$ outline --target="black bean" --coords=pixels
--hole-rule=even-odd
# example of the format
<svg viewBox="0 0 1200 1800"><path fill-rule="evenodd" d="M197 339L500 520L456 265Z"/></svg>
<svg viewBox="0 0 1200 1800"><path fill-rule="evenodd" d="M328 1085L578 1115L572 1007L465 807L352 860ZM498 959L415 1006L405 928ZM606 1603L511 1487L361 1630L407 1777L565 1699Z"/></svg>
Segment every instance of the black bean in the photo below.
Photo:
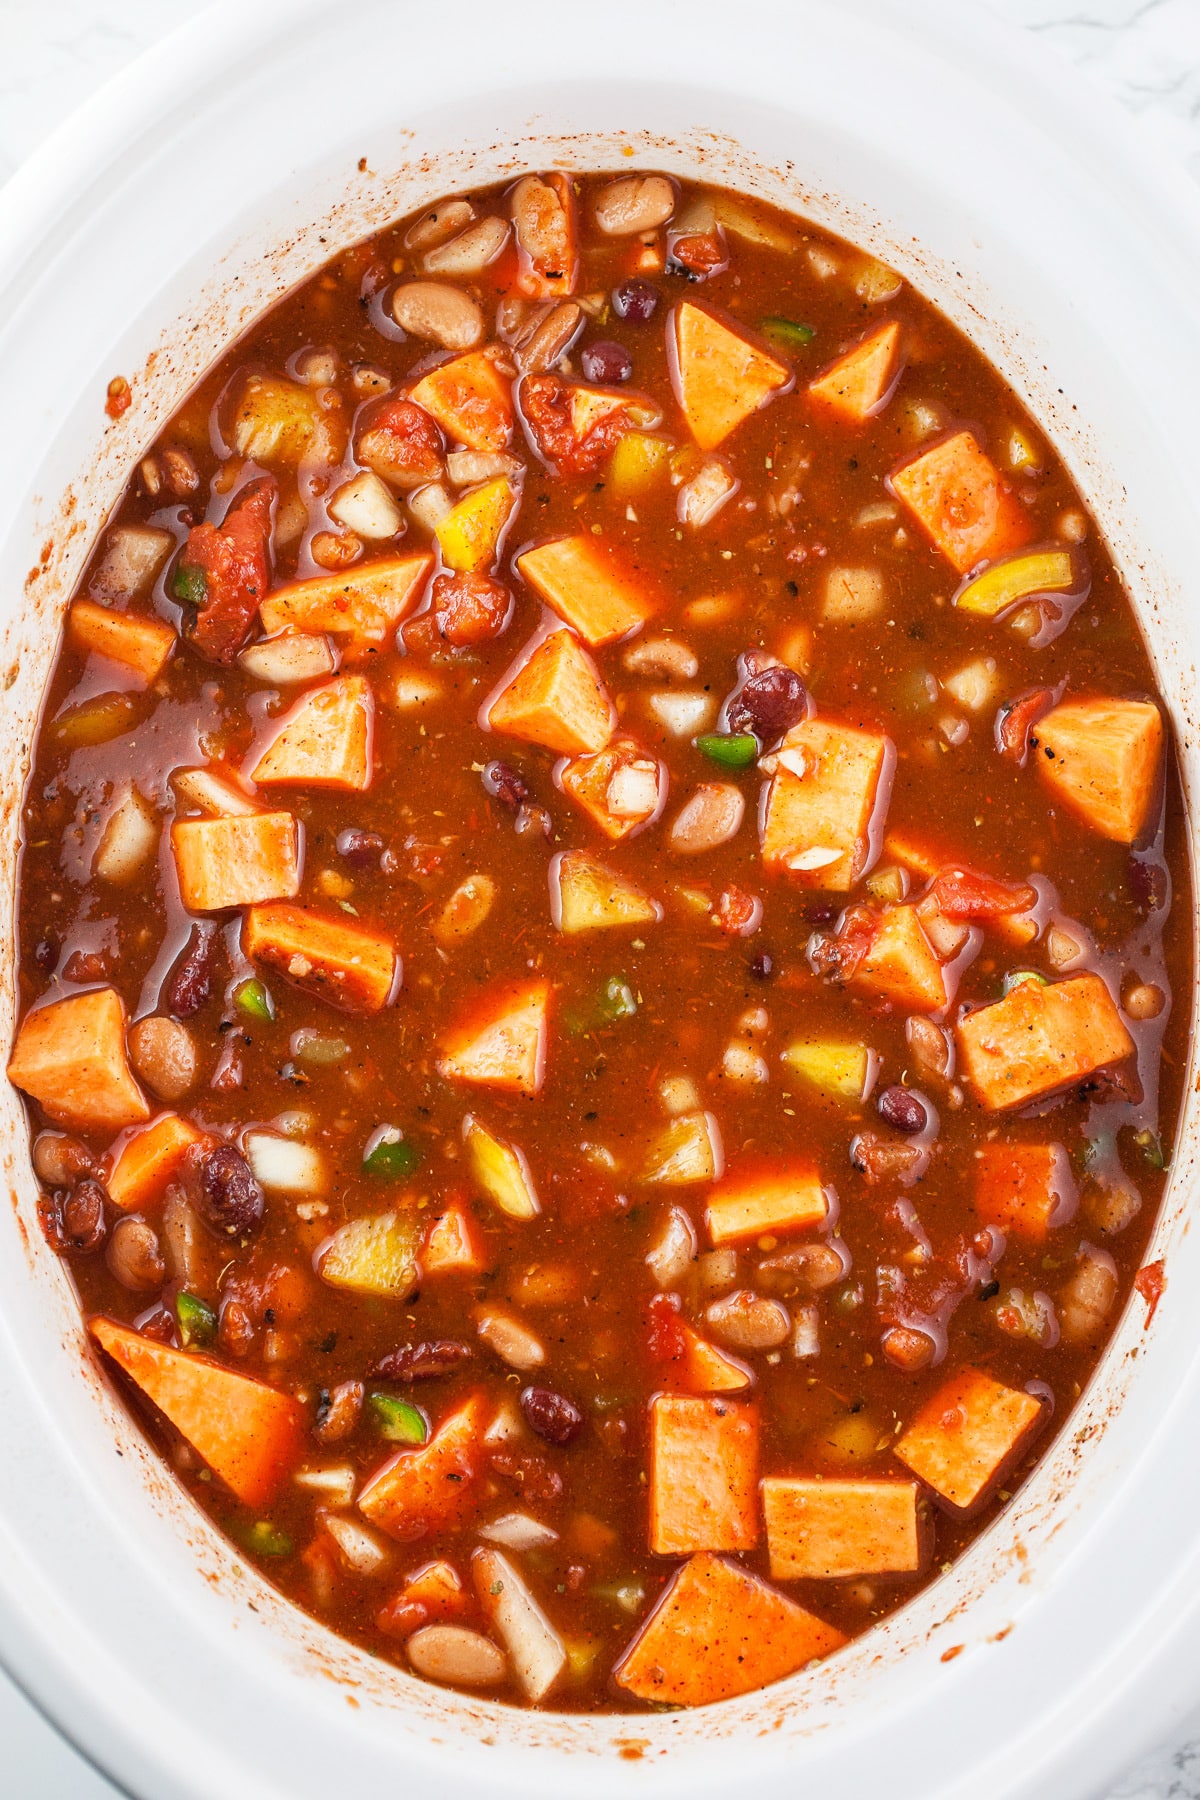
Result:
<svg viewBox="0 0 1200 1800"><path fill-rule="evenodd" d="M619 284L612 292L613 309L618 318L636 323L647 323L653 316L657 307L659 296L657 290L648 282L638 279L629 279Z"/></svg>
<svg viewBox="0 0 1200 1800"><path fill-rule="evenodd" d="M373 1376L395 1381L411 1381L434 1378L449 1373L472 1356L471 1346L456 1340L431 1340L399 1347L373 1363L368 1372Z"/></svg>
<svg viewBox="0 0 1200 1800"><path fill-rule="evenodd" d="M233 1145L223 1144L208 1153L200 1164L199 1208L207 1224L219 1234L231 1237L241 1237L253 1232L261 1225L265 1211L265 1196L247 1161Z"/></svg>
<svg viewBox="0 0 1200 1800"><path fill-rule="evenodd" d="M343 830L337 835L336 848L340 857L354 866L366 868L377 862L385 847L384 840L379 834L351 827Z"/></svg>
<svg viewBox="0 0 1200 1800"><path fill-rule="evenodd" d="M212 991L217 937L215 924L206 923L194 925L184 951L169 975L162 994L166 1010L179 1019L192 1017L206 1004Z"/></svg>
<svg viewBox="0 0 1200 1800"><path fill-rule="evenodd" d="M482 782L486 792L514 811L529 798L529 789L520 774L510 765L500 760L491 760L482 770Z"/></svg>
<svg viewBox="0 0 1200 1800"><path fill-rule="evenodd" d="M807 690L799 675L783 665L776 665L749 676L727 707L727 729L733 733L751 733L763 743L773 743L794 725L806 717L808 708Z"/></svg>
<svg viewBox="0 0 1200 1800"><path fill-rule="evenodd" d="M520 1405L531 1430L548 1442L561 1446L568 1444L576 1437L584 1422L582 1412L569 1399L553 1390L531 1386L524 1389L520 1395Z"/></svg>
<svg viewBox="0 0 1200 1800"><path fill-rule="evenodd" d="M1139 910L1147 912L1161 909L1166 903L1168 892L1168 880L1166 868L1161 862L1154 859L1131 856L1129 860L1127 878L1131 895Z"/></svg>
<svg viewBox="0 0 1200 1800"><path fill-rule="evenodd" d="M33 954L33 959L38 969L44 973L50 973L56 965L60 952L60 945L53 938L42 938L36 944Z"/></svg>
<svg viewBox="0 0 1200 1800"><path fill-rule="evenodd" d="M897 1083L882 1090L877 1097L876 1104L880 1116L895 1129L907 1135L911 1135L924 1130L928 1123L928 1114L926 1106L916 1093Z"/></svg>
<svg viewBox="0 0 1200 1800"><path fill-rule="evenodd" d="M749 965L751 975L757 980L764 981L770 979L774 972L774 959L767 951L759 951L752 958Z"/></svg>
<svg viewBox="0 0 1200 1800"><path fill-rule="evenodd" d="M627 381L633 373L633 362L627 350L621 345L611 340L603 340L585 347L581 355L581 369L586 380L609 385L615 385Z"/></svg>

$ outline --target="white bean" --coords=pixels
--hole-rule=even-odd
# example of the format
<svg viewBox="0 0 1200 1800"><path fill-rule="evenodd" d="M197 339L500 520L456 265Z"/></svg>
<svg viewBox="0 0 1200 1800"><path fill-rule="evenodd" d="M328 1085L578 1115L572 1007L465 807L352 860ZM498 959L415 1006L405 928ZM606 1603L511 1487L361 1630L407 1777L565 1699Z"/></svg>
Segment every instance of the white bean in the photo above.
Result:
<svg viewBox="0 0 1200 1800"><path fill-rule="evenodd" d="M675 206L675 195L670 181L664 177L632 175L614 180L602 189L595 202L594 217L598 229L606 235L615 236L631 235L657 229L671 217Z"/></svg>
<svg viewBox="0 0 1200 1800"><path fill-rule="evenodd" d="M449 1624L432 1624L419 1629L407 1640L406 1651L412 1667L421 1675L429 1679L457 1686L493 1686L503 1682L507 1667L506 1660L499 1648L483 1635L466 1627Z"/></svg>

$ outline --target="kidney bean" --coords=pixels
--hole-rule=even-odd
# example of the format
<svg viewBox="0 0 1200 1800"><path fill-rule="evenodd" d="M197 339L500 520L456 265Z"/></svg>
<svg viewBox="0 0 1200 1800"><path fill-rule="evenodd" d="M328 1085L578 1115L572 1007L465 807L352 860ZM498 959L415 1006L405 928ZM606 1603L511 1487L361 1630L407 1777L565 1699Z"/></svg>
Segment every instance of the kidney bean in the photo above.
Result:
<svg viewBox="0 0 1200 1800"><path fill-rule="evenodd" d="M799 675L783 665L774 665L749 676L726 708L727 728L732 733L751 733L763 743L774 743L794 725L807 716L808 702L807 690Z"/></svg>
<svg viewBox="0 0 1200 1800"><path fill-rule="evenodd" d="M525 1501L550 1503L561 1497L563 1490L562 1477L537 1453L513 1451L501 1448L492 1452L489 1460L491 1469L510 1483Z"/></svg>
<svg viewBox="0 0 1200 1800"><path fill-rule="evenodd" d="M759 951L751 958L749 966L750 973L755 980L764 981L769 980L773 975L775 966L773 957L769 952Z"/></svg>
<svg viewBox="0 0 1200 1800"><path fill-rule="evenodd" d="M323 1444L334 1444L342 1441L354 1431L361 1415L364 1395L363 1383L350 1379L339 1384L331 1390L320 1390L312 1434Z"/></svg>
<svg viewBox="0 0 1200 1800"><path fill-rule="evenodd" d="M157 1234L147 1220L136 1215L121 1218L113 1228L106 1252L106 1263L115 1280L132 1292L154 1292L162 1286L166 1276L165 1264Z"/></svg>
<svg viewBox="0 0 1200 1800"><path fill-rule="evenodd" d="M520 774L509 764L500 760L491 760L483 769L481 779L486 792L514 811L529 798L529 789Z"/></svg>
<svg viewBox="0 0 1200 1800"><path fill-rule="evenodd" d="M262 1223L265 1211L265 1196L247 1161L234 1146L223 1143L208 1153L200 1164L199 1209L207 1224L219 1234L231 1237L242 1237L256 1231Z"/></svg>
<svg viewBox="0 0 1200 1800"><path fill-rule="evenodd" d="M520 1393L520 1404L525 1418L531 1429L546 1441L559 1446L565 1446L577 1436L584 1423L583 1413L569 1399L553 1390L529 1385Z"/></svg>
<svg viewBox="0 0 1200 1800"><path fill-rule="evenodd" d="M610 340L604 340L587 346L581 353L581 368L586 380L611 385L623 383L629 379L633 371L632 358L622 345Z"/></svg>
<svg viewBox="0 0 1200 1800"><path fill-rule="evenodd" d="M648 282L634 278L620 283L612 292L613 309L618 318L636 323L646 323L652 318L656 310L659 298L658 291Z"/></svg>
<svg viewBox="0 0 1200 1800"><path fill-rule="evenodd" d="M412 1381L435 1378L450 1372L473 1355L471 1347L461 1341L444 1339L420 1342L399 1347L373 1362L368 1372L373 1376L395 1381Z"/></svg>
<svg viewBox="0 0 1200 1800"><path fill-rule="evenodd" d="M207 1002L212 990L217 942L216 926L207 923L194 925L184 952L172 970L165 985L163 997L167 1010L178 1019L193 1017Z"/></svg>
<svg viewBox="0 0 1200 1800"><path fill-rule="evenodd" d="M341 830L336 839L336 847L339 857L355 866L366 868L377 862L385 847L384 840L379 834L353 827Z"/></svg>
<svg viewBox="0 0 1200 1800"><path fill-rule="evenodd" d="M109 960L106 952L102 950L77 950L68 957L63 969L63 978L70 982L80 984L106 980L109 973Z"/></svg>
<svg viewBox="0 0 1200 1800"><path fill-rule="evenodd" d="M907 1135L915 1134L925 1129L928 1122L928 1109L914 1091L897 1084L884 1088L877 1097L876 1104L880 1116L895 1129Z"/></svg>
<svg viewBox="0 0 1200 1800"><path fill-rule="evenodd" d="M83 1180L70 1194L43 1195L38 1201L38 1216L47 1242L57 1254L92 1254L101 1248L107 1236L107 1224L105 1212L106 1191L97 1180Z"/></svg>

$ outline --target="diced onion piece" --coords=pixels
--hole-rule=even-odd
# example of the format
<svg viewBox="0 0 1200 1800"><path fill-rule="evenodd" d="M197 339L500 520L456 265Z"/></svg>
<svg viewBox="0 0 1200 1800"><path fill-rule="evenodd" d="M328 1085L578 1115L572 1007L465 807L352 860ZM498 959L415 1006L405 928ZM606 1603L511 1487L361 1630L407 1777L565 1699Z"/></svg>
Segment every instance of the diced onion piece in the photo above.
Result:
<svg viewBox="0 0 1200 1800"><path fill-rule="evenodd" d="M704 461L693 477L680 488L677 499L677 518L683 524L695 530L707 524L736 492L740 484L719 459L709 458Z"/></svg>
<svg viewBox="0 0 1200 1800"><path fill-rule="evenodd" d="M444 485L440 483L431 483L406 496L408 507L414 518L432 534L438 525L453 508L454 500Z"/></svg>
<svg viewBox="0 0 1200 1800"><path fill-rule="evenodd" d="M94 877L119 886L131 882L153 855L159 840L159 822L151 806L134 787L129 786L107 820L93 860L92 873Z"/></svg>
<svg viewBox="0 0 1200 1800"><path fill-rule="evenodd" d="M819 1307L814 1303L805 1303L794 1308L791 1344L792 1354L798 1358L808 1358L818 1355L820 1350L819 1329Z"/></svg>
<svg viewBox="0 0 1200 1800"><path fill-rule="evenodd" d="M540 1701L547 1695L566 1669L567 1655L564 1643L512 1562L498 1550L480 1550L473 1559L474 1573L481 1606L506 1646L518 1679L529 1700Z"/></svg>
<svg viewBox="0 0 1200 1800"><path fill-rule="evenodd" d="M690 1218L682 1207L671 1207L662 1228L646 1255L645 1260L657 1285L662 1289L676 1288L686 1277L697 1254L697 1237Z"/></svg>
<svg viewBox="0 0 1200 1800"><path fill-rule="evenodd" d="M238 659L242 668L255 679L272 686L283 686L309 681L334 672L337 667L337 659L328 639L323 636L300 633L287 633L252 645L243 650Z"/></svg>
<svg viewBox="0 0 1200 1800"><path fill-rule="evenodd" d="M547 1547L558 1541L558 1534L551 1528L525 1513L515 1511L503 1515L480 1527L479 1536L485 1540L519 1552Z"/></svg>
<svg viewBox="0 0 1200 1800"><path fill-rule="evenodd" d="M256 1179L268 1190L294 1194L317 1195L325 1193L328 1184L326 1167L321 1153L313 1146L264 1131L246 1133L244 1151Z"/></svg>
<svg viewBox="0 0 1200 1800"><path fill-rule="evenodd" d="M634 763L617 765L609 780L605 795L605 803L612 816L620 818L642 818L652 813L658 805L660 768L656 762L639 761Z"/></svg>
<svg viewBox="0 0 1200 1800"><path fill-rule="evenodd" d="M659 1096L666 1112L670 1118L701 1110L701 1097L699 1088L691 1078L686 1076L670 1076L663 1079L659 1085Z"/></svg>
<svg viewBox="0 0 1200 1800"><path fill-rule="evenodd" d="M646 1157L641 1178L647 1182L664 1185L681 1185L718 1179L723 1169L723 1154L719 1130L714 1116L706 1111L679 1116L654 1138Z"/></svg>
<svg viewBox="0 0 1200 1800"><path fill-rule="evenodd" d="M994 703L999 692L1000 680L995 658L977 658L941 681L941 686L958 704L971 711L980 711Z"/></svg>
<svg viewBox="0 0 1200 1800"><path fill-rule="evenodd" d="M351 1464L332 1465L303 1467L295 1472L292 1478L293 1484L308 1491L322 1495L331 1505L343 1507L349 1506L353 1500L357 1484L357 1473Z"/></svg>
<svg viewBox="0 0 1200 1800"><path fill-rule="evenodd" d="M347 1566L359 1574L372 1575L380 1573L390 1559L389 1551L375 1533L357 1522L332 1512L321 1511L318 1515L321 1525L334 1542Z"/></svg>
<svg viewBox="0 0 1200 1800"><path fill-rule="evenodd" d="M688 690L679 692L663 691L649 693L645 699L646 708L653 718L671 735L680 738L687 738L702 732L711 721L716 711L714 697L701 691Z"/></svg>
<svg viewBox="0 0 1200 1800"><path fill-rule="evenodd" d="M491 1308L482 1310L477 1316L476 1325L478 1336L499 1358L513 1368L523 1372L528 1372L543 1365L546 1359L545 1349L541 1341L532 1330L512 1314Z"/></svg>
<svg viewBox="0 0 1200 1800"><path fill-rule="evenodd" d="M391 690L391 702L400 710L418 710L434 704L444 693L443 685L437 677L421 669L402 666L396 675Z"/></svg>
<svg viewBox="0 0 1200 1800"><path fill-rule="evenodd" d="M1021 553L988 565L978 574L968 578L953 597L956 609L984 617L995 618L1019 603L1041 595L1072 592L1079 584L1079 571L1071 550L1054 548Z"/></svg>
<svg viewBox="0 0 1200 1800"><path fill-rule="evenodd" d="M186 806L194 807L210 817L228 817L251 816L263 810L254 800L228 776L209 768L181 769L172 775L172 783L178 797Z"/></svg>
<svg viewBox="0 0 1200 1800"><path fill-rule="evenodd" d="M363 471L336 491L328 505L330 515L349 530L368 540L379 541L394 537L403 527L403 512L382 479L372 471Z"/></svg>

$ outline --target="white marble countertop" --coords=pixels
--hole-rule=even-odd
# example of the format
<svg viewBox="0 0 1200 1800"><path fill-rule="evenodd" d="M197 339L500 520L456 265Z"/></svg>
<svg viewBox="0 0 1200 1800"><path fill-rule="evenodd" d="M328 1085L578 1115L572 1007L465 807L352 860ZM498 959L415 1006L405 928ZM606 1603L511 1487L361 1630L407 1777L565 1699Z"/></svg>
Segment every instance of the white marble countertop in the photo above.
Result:
<svg viewBox="0 0 1200 1800"><path fill-rule="evenodd" d="M1038 36L1048 56L1066 56L1140 118L1146 137L1200 179L1200 0L991 0L992 9ZM68 113L139 52L200 10L204 0L0 0L0 184ZM0 1791L14 1800L117 1800L116 1790L87 1766L43 1720L0 1671ZM1191 1734L1122 1777L1109 1800L1200 1800L1200 1674L1197 1670L1197 1712Z"/></svg>

